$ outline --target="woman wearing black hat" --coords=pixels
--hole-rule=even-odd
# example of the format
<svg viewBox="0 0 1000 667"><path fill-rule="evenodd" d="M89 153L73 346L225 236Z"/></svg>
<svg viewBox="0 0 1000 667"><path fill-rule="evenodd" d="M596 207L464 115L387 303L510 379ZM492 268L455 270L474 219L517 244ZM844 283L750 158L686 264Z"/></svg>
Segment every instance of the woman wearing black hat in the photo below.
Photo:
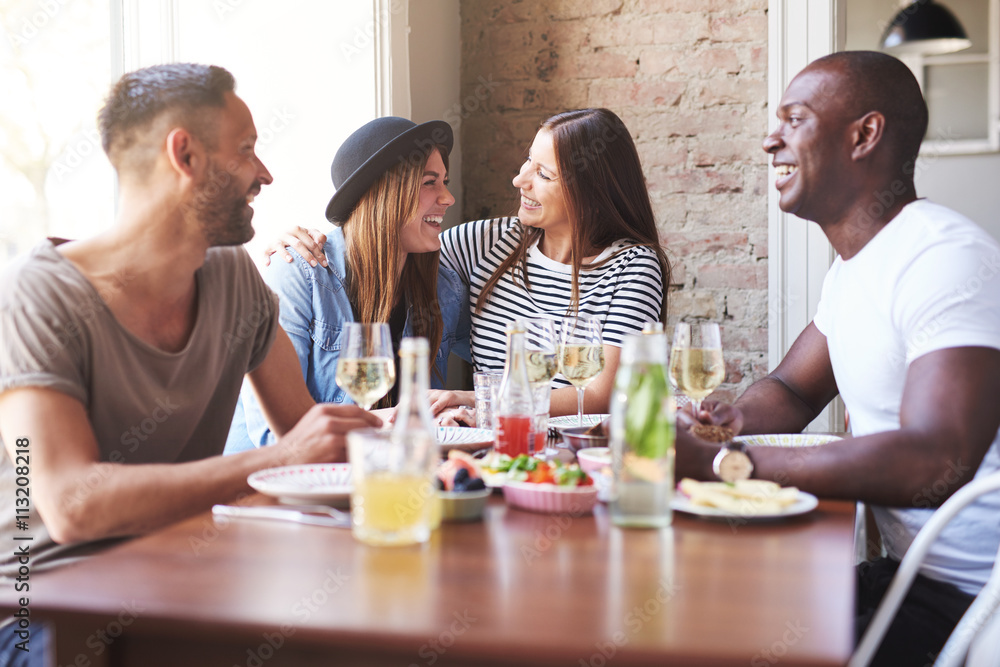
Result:
<svg viewBox="0 0 1000 667"><path fill-rule="evenodd" d="M441 263L457 272L476 298L469 303L472 320L471 357L476 370L503 369L504 325L515 318L560 317L581 312L601 320L605 362L603 371L586 389L585 408L588 412L607 413L622 340L627 334L640 332L646 322L666 321L670 266L659 239L650 199L634 142L621 119L608 109L582 109L558 114L541 123L525 161L513 182L520 195L519 216L472 222L447 230L442 236ZM549 414L563 415L576 413L576 391L559 375L554 379ZM451 406L475 404L473 392L432 392L432 407L437 412ZM320 253L303 229L283 238L304 253ZM271 252L288 252L273 246Z"/></svg>
<svg viewBox="0 0 1000 667"><path fill-rule="evenodd" d="M418 125L403 118L387 117L374 120L353 133L336 152L331 171L336 191L327 208L326 216L335 226L326 237L320 263L295 253L290 263L276 262L264 269L264 279L280 297L280 323L294 343L310 393L317 402L351 402L334 380L344 322L389 322L395 349L403 336L425 336L431 344L431 386L443 387L448 354L457 347L467 349L469 337L468 290L454 271L438 266L442 215L455 202L447 187L448 156L454 142L451 127L441 120ZM227 444L227 453L274 442L253 393L244 389ZM393 391L380 407L396 403Z"/></svg>

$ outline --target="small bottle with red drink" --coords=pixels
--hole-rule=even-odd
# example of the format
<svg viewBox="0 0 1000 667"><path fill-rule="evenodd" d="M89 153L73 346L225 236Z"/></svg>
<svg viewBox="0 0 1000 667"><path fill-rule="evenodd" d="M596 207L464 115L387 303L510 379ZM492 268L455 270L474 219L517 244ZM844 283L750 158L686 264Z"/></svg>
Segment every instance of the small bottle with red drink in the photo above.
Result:
<svg viewBox="0 0 1000 667"><path fill-rule="evenodd" d="M525 338L526 326L523 320L515 320L506 327L507 349L504 373L496 398L495 409L497 427L495 448L498 452L514 457L520 454L529 454L534 437L532 388L529 379L525 347Z"/></svg>

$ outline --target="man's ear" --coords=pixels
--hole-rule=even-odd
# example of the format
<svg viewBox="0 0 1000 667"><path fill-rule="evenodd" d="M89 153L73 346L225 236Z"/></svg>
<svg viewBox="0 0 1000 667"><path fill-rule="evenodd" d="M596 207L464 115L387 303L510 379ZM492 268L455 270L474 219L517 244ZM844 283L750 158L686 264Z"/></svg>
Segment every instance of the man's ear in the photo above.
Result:
<svg viewBox="0 0 1000 667"><path fill-rule="evenodd" d="M193 178L203 167L204 149L200 142L196 141L189 131L183 128L173 128L166 137L166 150L167 156L173 168L180 174Z"/></svg>
<svg viewBox="0 0 1000 667"><path fill-rule="evenodd" d="M852 128L853 151L852 158L857 161L868 158L882 139L885 125L885 117L879 112L873 111L866 114L853 123Z"/></svg>

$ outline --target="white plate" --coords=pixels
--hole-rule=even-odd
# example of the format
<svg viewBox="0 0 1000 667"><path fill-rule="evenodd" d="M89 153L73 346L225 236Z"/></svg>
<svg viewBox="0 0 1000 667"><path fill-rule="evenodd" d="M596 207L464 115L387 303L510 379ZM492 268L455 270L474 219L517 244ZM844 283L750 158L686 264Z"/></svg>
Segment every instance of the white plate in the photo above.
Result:
<svg viewBox="0 0 1000 667"><path fill-rule="evenodd" d="M506 482L507 474L506 472L493 472L483 471L482 476L487 488L494 489L502 488Z"/></svg>
<svg viewBox="0 0 1000 667"><path fill-rule="evenodd" d="M456 449L472 451L493 445L494 439L492 430L466 427L438 427L437 437L440 448L444 450Z"/></svg>
<svg viewBox="0 0 1000 667"><path fill-rule="evenodd" d="M564 415L566 416L550 417L548 420L548 426L556 429L576 427L580 425L578 415ZM592 426L608 418L609 414L585 414L583 417L583 426Z"/></svg>
<svg viewBox="0 0 1000 667"><path fill-rule="evenodd" d="M777 513L734 513L709 506L693 505L688 497L678 491L670 504L673 510L709 518L732 520L740 523L747 522L773 520L807 513L815 509L819 503L817 497L806 492L800 491L797 501Z"/></svg>
<svg viewBox="0 0 1000 667"><path fill-rule="evenodd" d="M352 488L351 477L351 466L347 463L321 463L264 469L251 474L248 478L249 485L261 493L278 498L279 501L287 503L311 503L348 504Z"/></svg>
<svg viewBox="0 0 1000 667"><path fill-rule="evenodd" d="M840 436L804 433L798 434L765 434L734 437L733 441L755 446L770 446L793 447L816 446L825 444L842 438Z"/></svg>

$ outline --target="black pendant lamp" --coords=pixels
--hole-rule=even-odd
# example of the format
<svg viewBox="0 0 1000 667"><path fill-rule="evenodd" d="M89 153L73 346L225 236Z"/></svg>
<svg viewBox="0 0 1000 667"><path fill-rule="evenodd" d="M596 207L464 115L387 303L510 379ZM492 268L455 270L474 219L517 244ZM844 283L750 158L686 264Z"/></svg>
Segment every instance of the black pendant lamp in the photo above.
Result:
<svg viewBox="0 0 1000 667"><path fill-rule="evenodd" d="M915 0L898 12L883 34L881 44L883 50L898 55L916 54L929 55L949 53L969 48L971 44L964 29L951 11L932 0Z"/></svg>

